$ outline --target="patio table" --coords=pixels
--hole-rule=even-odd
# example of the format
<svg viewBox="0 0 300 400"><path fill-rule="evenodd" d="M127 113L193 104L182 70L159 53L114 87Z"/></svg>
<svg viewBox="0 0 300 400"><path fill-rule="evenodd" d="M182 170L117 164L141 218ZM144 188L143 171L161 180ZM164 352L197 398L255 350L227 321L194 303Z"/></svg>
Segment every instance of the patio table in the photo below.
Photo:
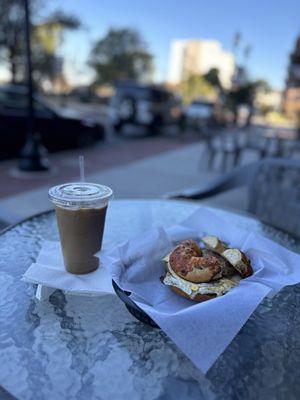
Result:
<svg viewBox="0 0 300 400"><path fill-rule="evenodd" d="M300 285L285 288L274 299L265 299L205 377L162 331L143 324L135 319L116 296L87 297L68 295L58 290L51 295L48 301L38 302L35 298L35 286L21 281L22 275L37 256L43 240L59 240L54 213L48 212L27 220L3 232L0 238L0 384L6 391L0 389L0 398L10 398L8 392L19 399L83 399L141 399L145 400L164 399L287 399L291 400L300 398L299 364L300 360ZM105 249L142 234L149 228L159 225L167 227L179 222L200 206L196 203L165 200L125 200L111 202L108 213L104 242ZM236 224L249 230L261 233L295 251L300 251L300 242L285 234L250 217L219 209L211 209L231 224Z"/></svg>

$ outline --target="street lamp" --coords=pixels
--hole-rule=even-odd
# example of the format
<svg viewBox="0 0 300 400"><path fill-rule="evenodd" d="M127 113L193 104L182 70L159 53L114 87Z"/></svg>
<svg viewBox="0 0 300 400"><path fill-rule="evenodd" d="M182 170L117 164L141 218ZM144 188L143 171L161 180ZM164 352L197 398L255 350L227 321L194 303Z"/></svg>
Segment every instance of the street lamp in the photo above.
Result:
<svg viewBox="0 0 300 400"><path fill-rule="evenodd" d="M28 108L27 129L26 140L20 154L19 167L21 171L31 172L36 171L49 171L49 162L48 162L46 149L42 146L39 135L35 132L34 109L33 91L32 72L31 54L30 31L30 15L29 0L24 0L25 22L25 34L26 56L26 72L27 78Z"/></svg>

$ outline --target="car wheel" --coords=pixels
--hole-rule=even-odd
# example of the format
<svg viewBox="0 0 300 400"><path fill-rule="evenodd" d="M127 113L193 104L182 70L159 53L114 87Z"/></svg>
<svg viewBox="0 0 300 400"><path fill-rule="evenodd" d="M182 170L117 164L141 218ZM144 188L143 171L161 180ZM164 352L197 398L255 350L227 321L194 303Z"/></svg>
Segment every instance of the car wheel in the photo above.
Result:
<svg viewBox="0 0 300 400"><path fill-rule="evenodd" d="M161 135L162 131L161 133L161 127L158 125L154 125L150 124L152 125L148 126L147 130L148 136L154 137L157 136Z"/></svg>
<svg viewBox="0 0 300 400"><path fill-rule="evenodd" d="M162 120L160 117L156 117L152 122L147 128L148 135L151 136L157 136L161 134Z"/></svg>
<svg viewBox="0 0 300 400"><path fill-rule="evenodd" d="M182 133L186 131L187 129L187 119L185 115L183 114L178 120L177 125L180 133Z"/></svg>

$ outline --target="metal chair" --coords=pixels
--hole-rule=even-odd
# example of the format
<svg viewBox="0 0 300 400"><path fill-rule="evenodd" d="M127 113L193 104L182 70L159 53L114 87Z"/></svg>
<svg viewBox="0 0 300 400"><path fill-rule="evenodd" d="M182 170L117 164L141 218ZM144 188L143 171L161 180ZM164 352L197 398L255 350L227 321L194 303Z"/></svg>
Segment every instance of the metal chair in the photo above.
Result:
<svg viewBox="0 0 300 400"><path fill-rule="evenodd" d="M243 147L243 137L239 133L235 132L231 133L225 132L217 132L207 131L205 135L202 135L202 139L203 139L205 143L205 147L202 154L204 155L207 169L211 170L215 165L215 161L219 155L220 160L219 169L225 171L223 170L228 170L238 165L240 158L241 151ZM201 159L202 162L202 156Z"/></svg>
<svg viewBox="0 0 300 400"><path fill-rule="evenodd" d="M249 203L248 211L261 219L261 220L300 238L300 161L283 158L270 158L238 168L217 178L212 180L206 184L197 188L187 189L179 193L170 194L167 198L180 199L189 199L198 200L207 198L231 189L243 186L248 186Z"/></svg>
<svg viewBox="0 0 300 400"><path fill-rule="evenodd" d="M278 158L288 157L292 155L293 149L297 141L294 139L282 138L275 135L269 135L261 133L252 134L248 135L247 140L244 147L244 150L252 150L259 154L258 155L259 159L275 157Z"/></svg>
<svg viewBox="0 0 300 400"><path fill-rule="evenodd" d="M262 159L267 157L268 151L269 151L270 143L268 139L260 135L256 134L249 134L247 137L246 142L244 148L244 150L251 150L258 154L258 159Z"/></svg>

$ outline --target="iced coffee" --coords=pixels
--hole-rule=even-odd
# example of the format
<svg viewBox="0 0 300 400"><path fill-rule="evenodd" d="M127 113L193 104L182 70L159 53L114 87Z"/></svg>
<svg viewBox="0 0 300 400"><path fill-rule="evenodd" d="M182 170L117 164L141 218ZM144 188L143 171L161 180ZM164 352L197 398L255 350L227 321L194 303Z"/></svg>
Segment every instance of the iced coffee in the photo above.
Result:
<svg viewBox="0 0 300 400"><path fill-rule="evenodd" d="M76 274L83 274L91 272L97 269L99 265L99 259L95 255L101 248L107 208L109 200L112 196L112 190L106 186L90 183L81 183L69 183L53 187L49 191L49 197L55 206L57 219L64 261L65 266L67 271Z"/></svg>

